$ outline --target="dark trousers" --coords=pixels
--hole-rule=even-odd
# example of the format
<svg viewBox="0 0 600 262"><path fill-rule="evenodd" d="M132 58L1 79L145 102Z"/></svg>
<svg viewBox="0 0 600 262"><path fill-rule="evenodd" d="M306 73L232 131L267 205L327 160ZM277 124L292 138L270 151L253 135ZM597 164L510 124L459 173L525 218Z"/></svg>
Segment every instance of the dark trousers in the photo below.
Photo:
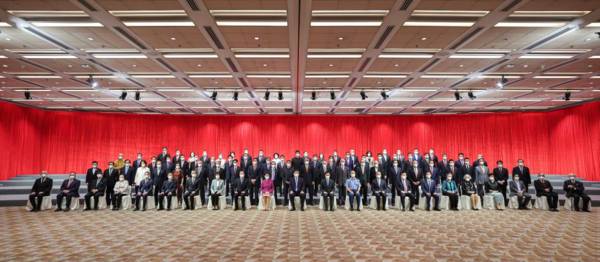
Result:
<svg viewBox="0 0 600 262"><path fill-rule="evenodd" d="M288 198L289 190L289 186L288 184L284 182L283 187L284 203L282 204L287 205L288 205Z"/></svg>
<svg viewBox="0 0 600 262"><path fill-rule="evenodd" d="M277 204L277 193L278 191L281 196L282 190L281 186L276 186L278 185L276 184L280 182L275 182L274 190L273 195L275 202L276 206Z"/></svg>
<svg viewBox="0 0 600 262"><path fill-rule="evenodd" d="M357 190L351 190L352 194L349 192L347 192L347 196L349 197L349 203L352 210L353 208L354 199L356 199L357 205L357 209L359 209L361 203L361 199L360 192Z"/></svg>
<svg viewBox="0 0 600 262"><path fill-rule="evenodd" d="M187 208L194 210L195 209L194 200L196 194L191 193L189 194L184 194L183 199L184 197L184 202Z"/></svg>
<svg viewBox="0 0 600 262"><path fill-rule="evenodd" d="M34 209L41 208L42 202L44 195L42 194L37 194L36 192L36 195L31 195L29 196L29 200L33 208Z"/></svg>
<svg viewBox="0 0 600 262"><path fill-rule="evenodd" d="M528 195L522 194L524 195L519 195L517 194L519 206L519 208L525 208L527 206L531 199L531 195L527 194Z"/></svg>
<svg viewBox="0 0 600 262"><path fill-rule="evenodd" d="M123 196L126 196L126 194L113 194L112 199L113 207L117 209L119 209L121 207L122 199Z"/></svg>
<svg viewBox="0 0 600 262"><path fill-rule="evenodd" d="M168 195L168 193L163 194L165 195L159 195L159 209L163 209L164 206L163 203L165 196L167 199L167 209L171 209L171 207L172 195Z"/></svg>
<svg viewBox="0 0 600 262"><path fill-rule="evenodd" d="M418 205L419 203L420 196L419 189L420 186L418 185L414 185L411 181L412 194L414 195L415 199L415 204Z"/></svg>
<svg viewBox="0 0 600 262"><path fill-rule="evenodd" d="M75 193L69 193L65 194L61 192L57 196L57 205L60 210L61 206L62 200L64 198L66 198L66 209L70 209L71 201L72 197L76 196L75 195ZM75 201L79 201L78 199Z"/></svg>
<svg viewBox="0 0 600 262"><path fill-rule="evenodd" d="M391 202L392 206L395 206L396 203L395 202L396 194L397 196L396 192L395 187L396 189L396 183L394 182L390 182L392 190L391 191L392 195Z"/></svg>
<svg viewBox="0 0 600 262"><path fill-rule="evenodd" d="M309 200L308 202L312 207L314 201L313 196L315 193L314 186L313 188L312 182L307 182L310 183L306 185L309 194L308 195Z"/></svg>
<svg viewBox="0 0 600 262"><path fill-rule="evenodd" d="M438 209L439 208L440 196L438 195L428 195L424 193L423 192L423 196L426 198L427 204L427 210L430 210L431 208L431 199L433 196L435 204L434 205L434 209Z"/></svg>
<svg viewBox="0 0 600 262"><path fill-rule="evenodd" d="M328 194L322 193L323 201L324 201L323 206L324 207L323 209L324 211L333 210L334 198L334 193L332 190L331 194Z"/></svg>
<svg viewBox="0 0 600 262"><path fill-rule="evenodd" d="M361 188L360 193L362 196L362 203L363 205L367 205L368 189L368 187L366 181L361 181Z"/></svg>
<svg viewBox="0 0 600 262"><path fill-rule="evenodd" d="M159 183L154 185L153 189L153 193L155 204L156 205L158 205L159 199L159 189L162 185L163 182L161 180Z"/></svg>
<svg viewBox="0 0 600 262"><path fill-rule="evenodd" d="M200 200L202 205L206 204L206 195L205 186L205 182L200 182L199 188L199 192Z"/></svg>
<svg viewBox="0 0 600 262"><path fill-rule="evenodd" d="M258 200L260 189L260 183L261 183L260 179L256 179L254 184L253 185L251 181L250 190L250 199L251 205L258 205L259 199Z"/></svg>
<svg viewBox="0 0 600 262"><path fill-rule="evenodd" d="M458 194L455 194L443 193L444 195L449 197L450 207L450 209L457 209L458 207Z"/></svg>
<svg viewBox="0 0 600 262"><path fill-rule="evenodd" d="M291 190L289 196L290 197L289 201L291 201L292 210L293 209L295 209L295 203L294 199L296 196L300 197L301 201L301 206L303 209L305 204L306 194L304 193L300 193L300 191L297 191Z"/></svg>
<svg viewBox="0 0 600 262"><path fill-rule="evenodd" d="M558 200L559 198L557 193L555 192L544 192L543 191L542 196L545 196L548 204L549 208L554 209L552 208L557 208Z"/></svg>
<svg viewBox="0 0 600 262"><path fill-rule="evenodd" d="M233 202L234 200L235 206L236 206L234 210L238 210L239 208L239 206L237 204L238 199L241 197L241 205L243 210L247 209L246 208L245 204L246 206L245 200L246 194L245 192L242 192L238 193L234 193L234 197Z"/></svg>
<svg viewBox="0 0 600 262"><path fill-rule="evenodd" d="M477 192L480 198L480 204L481 202L483 206L484 194L485 194L484 189L484 185L482 184L477 184Z"/></svg>
<svg viewBox="0 0 600 262"><path fill-rule="evenodd" d="M572 197L574 198L572 208L577 211L579 211L579 204L580 198L583 199L583 206L582 210L587 211L589 206L590 198L587 194L583 193L572 193L570 197ZM567 201L570 201L570 199L567 199Z"/></svg>
<svg viewBox="0 0 600 262"><path fill-rule="evenodd" d="M411 192L407 192L405 195L403 192L399 192L396 194L400 196L400 197L402 208L402 209L406 210L406 208L405 197L409 197L410 203L410 209L413 209L415 204L415 195Z"/></svg>
<svg viewBox="0 0 600 262"><path fill-rule="evenodd" d="M387 200L386 200L387 195L385 191L383 192L377 192L372 194L376 197L377 204L377 208L378 210L382 208L381 206L383 203L383 208L385 208L385 204Z"/></svg>
<svg viewBox="0 0 600 262"><path fill-rule="evenodd" d="M211 202L213 207L220 207L219 204L219 197L222 195L218 194L211 194Z"/></svg>
<svg viewBox="0 0 600 262"><path fill-rule="evenodd" d="M89 209L91 208L90 205L90 198L93 197L94 199L94 207L92 208L96 209L98 208L99 197L104 195L100 192L92 193L93 192L88 192L84 197L86 205L86 208Z"/></svg>
<svg viewBox="0 0 600 262"><path fill-rule="evenodd" d="M147 197L151 194L143 194L143 193L140 195L136 194L135 200L136 204L136 209L139 209L139 205L140 201L143 201L142 209L145 210L147 205Z"/></svg>
<svg viewBox="0 0 600 262"><path fill-rule="evenodd" d="M106 189L106 191L105 195L106 199L107 207L111 205L111 202L114 205L114 203L110 201L112 201L114 194L114 185L108 185Z"/></svg>
<svg viewBox="0 0 600 262"><path fill-rule="evenodd" d="M508 202L507 195L507 189L508 181L504 181L506 182L502 185L499 185L501 190L501 192L505 200L505 206L508 206L509 200Z"/></svg>
<svg viewBox="0 0 600 262"><path fill-rule="evenodd" d="M346 189L345 185L339 185L338 190L340 191L338 191L340 196L338 200L338 205L345 205L345 197L343 197L344 192L347 192Z"/></svg>

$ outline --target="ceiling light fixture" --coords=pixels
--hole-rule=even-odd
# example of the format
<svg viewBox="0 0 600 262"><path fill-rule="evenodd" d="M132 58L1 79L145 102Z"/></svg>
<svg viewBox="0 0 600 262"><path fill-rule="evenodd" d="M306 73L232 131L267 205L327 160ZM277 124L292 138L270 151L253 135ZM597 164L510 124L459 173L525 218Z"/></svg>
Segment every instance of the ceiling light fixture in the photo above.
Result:
<svg viewBox="0 0 600 262"><path fill-rule="evenodd" d="M216 91L213 91L211 96L210 97L211 100L216 100L217 96L218 95Z"/></svg>
<svg viewBox="0 0 600 262"><path fill-rule="evenodd" d="M135 96L136 97L134 97L136 101L138 101L142 98L141 97L140 91L136 91Z"/></svg>
<svg viewBox="0 0 600 262"><path fill-rule="evenodd" d="M309 99L313 100L316 100L316 93L317 92L313 91L311 93L311 98Z"/></svg>
<svg viewBox="0 0 600 262"><path fill-rule="evenodd" d="M94 81L92 76L90 75L86 81L86 82L90 84L92 88L96 88L98 86L97 82Z"/></svg>
<svg viewBox="0 0 600 262"><path fill-rule="evenodd" d="M265 92L265 96L263 98L267 101L268 101L270 96L270 92L268 90Z"/></svg>
<svg viewBox="0 0 600 262"><path fill-rule="evenodd" d="M459 95L461 94L457 91L459 90L455 91L454 95L456 100L457 101L459 101L463 98Z"/></svg>
<svg viewBox="0 0 600 262"><path fill-rule="evenodd" d="M331 100L335 100L336 98L334 91L331 91L330 94L330 98Z"/></svg>
<svg viewBox="0 0 600 262"><path fill-rule="evenodd" d="M476 99L476 95L475 97L472 91L469 91L468 94L469 98L472 100Z"/></svg>
<svg viewBox="0 0 600 262"><path fill-rule="evenodd" d="M368 97L364 91L364 90L360 92L361 99L364 100L367 98L368 98Z"/></svg>
<svg viewBox="0 0 600 262"><path fill-rule="evenodd" d="M234 91L233 95L233 99L234 101L238 101L238 91Z"/></svg>
<svg viewBox="0 0 600 262"><path fill-rule="evenodd" d="M283 93L284 92L280 91L278 93L278 100L283 100Z"/></svg>
<svg viewBox="0 0 600 262"><path fill-rule="evenodd" d="M506 84L508 80L506 79L504 75L502 75L502 77L500 81L496 84L497 87L501 89L502 88L503 88L505 84Z"/></svg>
<svg viewBox="0 0 600 262"><path fill-rule="evenodd" d="M127 92L123 91L120 97L118 97L122 100L125 100L127 96Z"/></svg>
<svg viewBox="0 0 600 262"><path fill-rule="evenodd" d="M386 95L388 94L384 91L386 90L382 90L380 94L381 94L382 99L385 100L390 97L388 96L390 95Z"/></svg>
<svg viewBox="0 0 600 262"><path fill-rule="evenodd" d="M24 95L26 100L32 100L32 98L30 93L28 90L24 92Z"/></svg>
<svg viewBox="0 0 600 262"><path fill-rule="evenodd" d="M564 99L563 97L563 100L568 101L570 101L571 93L572 92L568 91L565 93Z"/></svg>

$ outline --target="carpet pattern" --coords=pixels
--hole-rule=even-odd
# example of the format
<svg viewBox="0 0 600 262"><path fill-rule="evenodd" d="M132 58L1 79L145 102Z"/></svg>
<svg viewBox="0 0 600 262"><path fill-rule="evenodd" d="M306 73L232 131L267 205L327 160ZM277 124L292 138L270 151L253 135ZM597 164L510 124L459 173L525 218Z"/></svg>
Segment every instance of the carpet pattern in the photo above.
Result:
<svg viewBox="0 0 600 262"><path fill-rule="evenodd" d="M193 211L173 210L168 212L151 210L143 212L101 210L85 212L80 211L62 212L45 211L34 213L26 212L24 207L0 207L0 261L383 261L599 261L600 255L600 212L595 207L592 213L531 211L508 210L503 212L488 210L477 211L403 212L393 209L383 212L367 208L359 212L350 212L342 208L333 212L326 212L310 206L305 212L297 211L291 212L279 205L275 211L259 211L254 207L247 211L233 211L230 207L222 211L197 210Z"/></svg>

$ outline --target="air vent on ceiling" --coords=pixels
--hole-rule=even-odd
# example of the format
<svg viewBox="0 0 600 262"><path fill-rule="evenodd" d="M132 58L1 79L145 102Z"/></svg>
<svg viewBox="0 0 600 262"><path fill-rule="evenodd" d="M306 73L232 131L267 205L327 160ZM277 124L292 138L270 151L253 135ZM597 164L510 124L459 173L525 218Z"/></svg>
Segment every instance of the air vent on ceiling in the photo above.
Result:
<svg viewBox="0 0 600 262"><path fill-rule="evenodd" d="M363 71L366 67L369 62L370 62L371 58L366 58L365 60L360 67L358 71L359 72L363 72Z"/></svg>
<svg viewBox="0 0 600 262"><path fill-rule="evenodd" d="M524 50L531 50L536 48L548 42L553 40L558 37L573 29L574 28L568 27L566 27L555 33L547 37L536 43L526 47Z"/></svg>
<svg viewBox="0 0 600 262"><path fill-rule="evenodd" d="M25 59L23 59L19 58L18 60L24 63L26 63L35 67L37 67L50 72L57 72L56 70L49 68L45 66L40 65L36 63L34 63Z"/></svg>
<svg viewBox="0 0 600 262"><path fill-rule="evenodd" d="M379 39L374 48L375 49L379 49L382 45L383 43L389 35L392 30L393 30L394 26L388 26L384 32Z"/></svg>
<svg viewBox="0 0 600 262"><path fill-rule="evenodd" d="M187 83L189 85L193 87L197 87L198 86L191 81L186 78L183 78L183 81Z"/></svg>
<svg viewBox="0 0 600 262"><path fill-rule="evenodd" d="M161 65L165 67L172 72L173 72L177 71L170 65L166 63L166 62L159 58L156 58L156 61L160 63Z"/></svg>
<svg viewBox="0 0 600 262"><path fill-rule="evenodd" d="M450 49L454 50L462 46L467 41L472 38L477 34L485 28L483 27L478 27L476 28L466 36L452 46Z"/></svg>
<svg viewBox="0 0 600 262"><path fill-rule="evenodd" d="M200 10L196 4L194 0L187 0L188 4L193 11L200 11Z"/></svg>
<svg viewBox="0 0 600 262"><path fill-rule="evenodd" d="M440 61L440 58L436 58L433 60L424 67L418 71L420 72L424 72L428 70L428 69L434 65L439 61Z"/></svg>
<svg viewBox="0 0 600 262"><path fill-rule="evenodd" d="M136 46L141 49L147 49L145 46L126 32L120 27L115 26L114 29L126 38Z"/></svg>
<svg viewBox="0 0 600 262"><path fill-rule="evenodd" d="M89 10L94 12L98 11L95 8L84 0L78 0L78 2Z"/></svg>
<svg viewBox="0 0 600 262"><path fill-rule="evenodd" d="M464 78L459 81L449 86L451 87L455 87L471 79L469 78Z"/></svg>
<svg viewBox="0 0 600 262"><path fill-rule="evenodd" d="M72 50L74 49L56 40L46 36L46 35L35 29L31 27L25 27L25 29L33 33L39 37L58 46L63 49L68 50Z"/></svg>
<svg viewBox="0 0 600 262"><path fill-rule="evenodd" d="M242 85L244 87L248 87L248 85L244 78L240 77L238 79Z"/></svg>
<svg viewBox="0 0 600 262"><path fill-rule="evenodd" d="M225 58L225 59L227 63L230 67L232 70L232 71L237 73L238 71L237 67L236 67L231 58Z"/></svg>
<svg viewBox="0 0 600 262"><path fill-rule="evenodd" d="M406 11L412 2L412 0L405 0L405 1L402 6L401 6L399 10L402 11Z"/></svg>
<svg viewBox="0 0 600 262"><path fill-rule="evenodd" d="M493 68L498 66L508 61L508 59L504 59L500 60L478 71L479 72L486 72L492 69Z"/></svg>
<svg viewBox="0 0 600 262"><path fill-rule="evenodd" d="M515 0L501 10L503 12L507 12L513 8L523 0Z"/></svg>
<svg viewBox="0 0 600 262"><path fill-rule="evenodd" d="M253 99L255 98L254 94L252 92L248 91L247 93L250 98Z"/></svg>
<svg viewBox="0 0 600 262"><path fill-rule="evenodd" d="M101 67L106 70L113 73L117 73L115 72L117 71L99 62L94 59L86 59L90 62L93 63L98 66Z"/></svg>
<svg viewBox="0 0 600 262"><path fill-rule="evenodd" d="M212 28L213 27L208 26L204 26L204 28L211 38L213 42L219 50L220 49L224 49L222 44L216 35Z"/></svg>
<svg viewBox="0 0 600 262"><path fill-rule="evenodd" d="M352 87L356 81L357 79L355 76L354 79L353 77L347 87Z"/></svg>
<svg viewBox="0 0 600 262"><path fill-rule="evenodd" d="M410 77L412 78L408 78L397 87L404 87L410 83L411 83L414 78Z"/></svg>

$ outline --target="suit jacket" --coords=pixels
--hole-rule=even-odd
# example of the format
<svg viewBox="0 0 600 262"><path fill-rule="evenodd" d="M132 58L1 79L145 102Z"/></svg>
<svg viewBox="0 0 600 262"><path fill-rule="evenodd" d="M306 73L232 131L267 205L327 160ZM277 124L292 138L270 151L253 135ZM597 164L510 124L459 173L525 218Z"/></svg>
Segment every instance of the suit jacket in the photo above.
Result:
<svg viewBox="0 0 600 262"><path fill-rule="evenodd" d="M505 181L505 186L509 178L508 171L506 168L502 168L502 170L501 172L498 168L494 168L493 173L494 176L496 181Z"/></svg>
<svg viewBox="0 0 600 262"><path fill-rule="evenodd" d="M339 168L339 175L337 179L338 184L340 185L344 185L346 184L346 180L350 177L350 169L346 166L342 167L341 165Z"/></svg>
<svg viewBox="0 0 600 262"><path fill-rule="evenodd" d="M159 153L157 157L157 161L159 161L164 165L165 162L167 157L171 158L170 154L168 153L167 153L163 155L162 151L161 153Z"/></svg>
<svg viewBox="0 0 600 262"><path fill-rule="evenodd" d="M475 160L472 165L474 166L472 167L476 167L479 166L479 161L477 160ZM484 165L487 166L488 166L487 162L485 161L484 160Z"/></svg>
<svg viewBox="0 0 600 262"><path fill-rule="evenodd" d="M245 192L245 193L247 196L250 188L250 180L248 179L243 179L237 178L239 179L236 179L233 185L233 190L236 191L241 192Z"/></svg>
<svg viewBox="0 0 600 262"><path fill-rule="evenodd" d="M191 194L197 195L200 189L200 180L197 178L193 179L189 178L186 180L185 191L189 191L190 195Z"/></svg>
<svg viewBox="0 0 600 262"><path fill-rule="evenodd" d="M73 180L70 185L68 185L70 179L67 179L63 181L63 182L60 189L61 193L64 190L69 190L69 194L70 193L74 194L75 197L79 197L80 180L76 179Z"/></svg>
<svg viewBox="0 0 600 262"><path fill-rule="evenodd" d="M301 191L306 192L306 185L304 180L300 177L298 177L298 184L297 186L296 183L295 177L290 180L290 185L289 190L292 191L296 191L296 185L297 187L299 192Z"/></svg>
<svg viewBox="0 0 600 262"><path fill-rule="evenodd" d="M208 156L203 156L199 158L199 161L201 161L203 166L207 166L205 167L211 166L211 162L210 164L211 158Z"/></svg>
<svg viewBox="0 0 600 262"><path fill-rule="evenodd" d="M437 163L437 167L439 170L439 174L443 176L449 172L450 172L450 166L449 161L446 160L445 164L443 160Z"/></svg>
<svg viewBox="0 0 600 262"><path fill-rule="evenodd" d="M127 168L127 172L126 169L126 167L121 168L120 170L120 174L124 175L125 179L128 181L129 185L132 185L134 183L135 179L136 169L130 166L130 167Z"/></svg>
<svg viewBox="0 0 600 262"><path fill-rule="evenodd" d="M174 163L175 166L178 162L180 165L180 169L183 173L186 176L190 174L191 170L195 169L195 162L190 163L186 161L183 161L183 162L179 160L177 163ZM192 166L190 165L191 163L192 165Z"/></svg>
<svg viewBox="0 0 600 262"><path fill-rule="evenodd" d="M42 192L44 196L50 196L51 191L53 186L53 180L47 177L45 177L43 184L42 182L42 178L40 178L36 179L33 186L32 185L31 193L35 193Z"/></svg>
<svg viewBox="0 0 600 262"><path fill-rule="evenodd" d="M353 170L356 167L360 164L357 156L355 155L353 156L351 155L347 158L345 158L345 165L351 169ZM350 166L350 160L352 160L352 166Z"/></svg>
<svg viewBox="0 0 600 262"><path fill-rule="evenodd" d="M545 191L545 189L549 189L549 192L553 192L553 188L550 182L551 181L544 180L544 183L538 179L533 182L535 188L536 194L537 197L541 197Z"/></svg>
<svg viewBox="0 0 600 262"><path fill-rule="evenodd" d="M210 193L213 194L219 192L221 196L225 196L225 191L226 189L225 182L223 179L215 180L217 179L213 180L212 180L211 184Z"/></svg>
<svg viewBox="0 0 600 262"><path fill-rule="evenodd" d="M330 179L331 179L335 182L333 183L337 183L340 171L340 169L338 165L334 162L333 163L328 163L325 168L326 169L325 172L330 174Z"/></svg>
<svg viewBox="0 0 600 262"><path fill-rule="evenodd" d="M509 181L510 194L509 194L512 198L512 196L516 196L518 194L517 181L513 180ZM518 182L520 187L523 192L524 190L524 195L529 193L523 182L519 180Z"/></svg>
<svg viewBox="0 0 600 262"><path fill-rule="evenodd" d="M111 173L110 170L111 169L105 169L103 174L103 178L105 179L107 183L107 188L108 186L111 190L113 188L115 183L119 180L119 173L118 169L114 168L113 168Z"/></svg>
<svg viewBox="0 0 600 262"><path fill-rule="evenodd" d="M235 180L239 179L239 175L242 170L243 172L243 168L242 168L238 166L231 166L229 171L230 175L228 178L228 182L231 184L232 184L236 181Z"/></svg>
<svg viewBox="0 0 600 262"><path fill-rule="evenodd" d="M327 180L325 179L322 180L320 184L321 188L321 191L324 192L330 193L334 193L335 189L335 182L334 180L330 178L329 181L329 185L327 185Z"/></svg>
<svg viewBox="0 0 600 262"><path fill-rule="evenodd" d="M387 173L388 175L387 180L388 180L390 184L395 185L395 182L399 179L401 174L403 173L403 169L399 166L395 168L394 169L393 164L389 169Z"/></svg>
<svg viewBox="0 0 600 262"><path fill-rule="evenodd" d="M431 183L427 183L427 179L425 178L421 180L421 184L420 186L423 193L429 193L433 195L434 192L435 194L437 190L437 186L439 182L439 181L434 180L432 175L432 178L430 182Z"/></svg>
<svg viewBox="0 0 600 262"><path fill-rule="evenodd" d="M386 191L388 186L387 187L387 182L382 178L381 177L379 184L376 178L371 181L371 189L373 192L378 191Z"/></svg>
<svg viewBox="0 0 600 262"><path fill-rule="evenodd" d="M232 163L226 162L224 166L225 172L225 177L221 177L221 179L225 179L229 184L229 180L231 176L232 178L232 174L233 168L232 170L233 164L233 160Z"/></svg>
<svg viewBox="0 0 600 262"><path fill-rule="evenodd" d="M316 165L315 166L315 161L313 161L309 163L312 174L313 181L316 183L314 184L316 184L324 178L324 173L322 164L320 162L316 161Z"/></svg>
<svg viewBox="0 0 600 262"><path fill-rule="evenodd" d="M520 180L521 180L527 185L531 185L531 177L529 168L525 166L523 166L523 172L520 171L522 170L518 167L520 166L515 166L512 171L512 175L519 174L520 176Z"/></svg>
<svg viewBox="0 0 600 262"><path fill-rule="evenodd" d="M295 170L301 170L304 162L303 158L299 157L293 157L291 161L292 166L294 169Z"/></svg>
<svg viewBox="0 0 600 262"><path fill-rule="evenodd" d="M169 193L172 193L172 195L176 195L177 183L178 182L174 179L171 181L167 180L163 182L162 187L160 191L166 195Z"/></svg>
<svg viewBox="0 0 600 262"><path fill-rule="evenodd" d="M163 163L163 167L166 171L167 169L167 173L172 173L175 169L175 163L174 163L171 161L167 162L166 160L164 164Z"/></svg>
<svg viewBox="0 0 600 262"><path fill-rule="evenodd" d="M477 183L481 185L486 183L489 179L489 168L487 167L486 166L484 171L482 168L483 167L477 167L474 172L475 173L474 177L472 174L472 177ZM463 168L464 170L464 165Z"/></svg>
<svg viewBox="0 0 600 262"><path fill-rule="evenodd" d="M382 173L382 177L381 178L387 181L388 180L386 175L387 173L388 172L384 172L386 173L385 175L381 167L382 166L380 163L379 166L377 168L374 166L371 167L369 172L369 176L368 177L369 181L376 179L376 174L377 172L381 172Z"/></svg>
<svg viewBox="0 0 600 262"><path fill-rule="evenodd" d="M260 182L262 175L263 174L261 165L257 164L257 167L251 166L248 167L248 171L246 172L248 179L254 179L260 183Z"/></svg>
<svg viewBox="0 0 600 262"><path fill-rule="evenodd" d="M98 194L99 192L100 196L103 196L107 186L107 182L104 178L100 179L97 178L93 180L92 181L89 185L89 192L90 192L94 189L98 190Z"/></svg>
<svg viewBox="0 0 600 262"><path fill-rule="evenodd" d="M407 178L412 182L420 182L422 178L423 180L424 174L424 173L422 169L418 168L417 169L418 174L415 174L415 172L414 167L411 167L407 169Z"/></svg>
<svg viewBox="0 0 600 262"><path fill-rule="evenodd" d="M264 179L264 175L267 173L269 173L273 178L277 179L278 174L277 165L273 165L269 163L268 166L266 162L261 165L261 169L262 171L260 175L261 179ZM276 172L273 172L273 168L274 170Z"/></svg>
<svg viewBox="0 0 600 262"><path fill-rule="evenodd" d="M570 178L569 180L564 181L563 189L566 193L566 195L569 199L573 194L582 194L584 191L584 186L582 182L575 180L575 182L571 182ZM572 185L575 187L571 189L567 187L570 185Z"/></svg>
<svg viewBox="0 0 600 262"><path fill-rule="evenodd" d="M144 179L140 181L138 192L141 192L142 194L146 193L150 194L152 193L153 185L153 180L151 179L148 180Z"/></svg>
<svg viewBox="0 0 600 262"><path fill-rule="evenodd" d="M337 156L332 156L333 160L334 160L334 164L338 166L340 165L341 157Z"/></svg>
<svg viewBox="0 0 600 262"><path fill-rule="evenodd" d="M90 182L96 178L97 174L102 174L102 170L100 168L96 168L95 172L91 171L94 169L92 168L91 168L87 170L85 181L86 184L90 183Z"/></svg>
<svg viewBox="0 0 600 262"><path fill-rule="evenodd" d="M247 173L248 167L252 166L252 157L249 155L247 155L247 159L245 160L243 159L244 155L242 155L239 161L239 164L242 169Z"/></svg>
<svg viewBox="0 0 600 262"><path fill-rule="evenodd" d="M479 170L480 174L482 170L480 168L476 168L471 165L468 166L468 168L463 164L460 168L460 173L455 180L454 176L453 175L453 180L458 184L463 181L464 176L468 174L473 178L477 177L478 173L477 173ZM489 169L486 165L486 172L489 173ZM485 174L486 180L487 181L488 176L489 175Z"/></svg>
<svg viewBox="0 0 600 262"><path fill-rule="evenodd" d="M122 182L120 181L116 182L113 188L113 191L120 191L121 193L122 194L129 195L130 193L129 187L130 185L128 181L126 180ZM131 170L131 167L130 168Z"/></svg>
<svg viewBox="0 0 600 262"><path fill-rule="evenodd" d="M302 165L302 167L300 171L299 177L303 179L303 180L307 185L314 181L313 178L313 170L310 164L310 162L308 166Z"/></svg>
<svg viewBox="0 0 600 262"><path fill-rule="evenodd" d="M210 178L211 184L214 179L215 179L217 174L219 174L221 180L224 180L226 177L226 170L223 168L219 167L217 172L217 167L216 167L210 171L209 180Z"/></svg>
<svg viewBox="0 0 600 262"><path fill-rule="evenodd" d="M151 170L151 178L154 182L154 187L156 188L160 188L165 180L167 180L167 171L161 166L160 170L157 170L157 168L153 168L149 170Z"/></svg>
<svg viewBox="0 0 600 262"><path fill-rule="evenodd" d="M137 170L140 166L141 168L141 161L142 163L143 159L138 160L136 159L132 161L132 168L133 166L134 170Z"/></svg>
<svg viewBox="0 0 600 262"><path fill-rule="evenodd" d="M200 167L196 167L197 175L196 179L199 181L199 187L201 187L207 184L209 178L210 172L209 168L208 167L203 165L200 169Z"/></svg>
<svg viewBox="0 0 600 262"><path fill-rule="evenodd" d="M362 186L363 185L366 189L367 183L370 183L371 179L370 181L368 178L370 171L366 164L364 168L364 173L362 167L359 163L354 170L356 174L356 176L359 180Z"/></svg>
<svg viewBox="0 0 600 262"><path fill-rule="evenodd" d="M402 178L400 177L398 177L396 182L396 186L395 187L397 192L402 192L406 190L406 191L410 193L412 189L411 186L412 185L411 180L407 178L405 182L407 187L408 188L404 188L404 186L402 183Z"/></svg>

